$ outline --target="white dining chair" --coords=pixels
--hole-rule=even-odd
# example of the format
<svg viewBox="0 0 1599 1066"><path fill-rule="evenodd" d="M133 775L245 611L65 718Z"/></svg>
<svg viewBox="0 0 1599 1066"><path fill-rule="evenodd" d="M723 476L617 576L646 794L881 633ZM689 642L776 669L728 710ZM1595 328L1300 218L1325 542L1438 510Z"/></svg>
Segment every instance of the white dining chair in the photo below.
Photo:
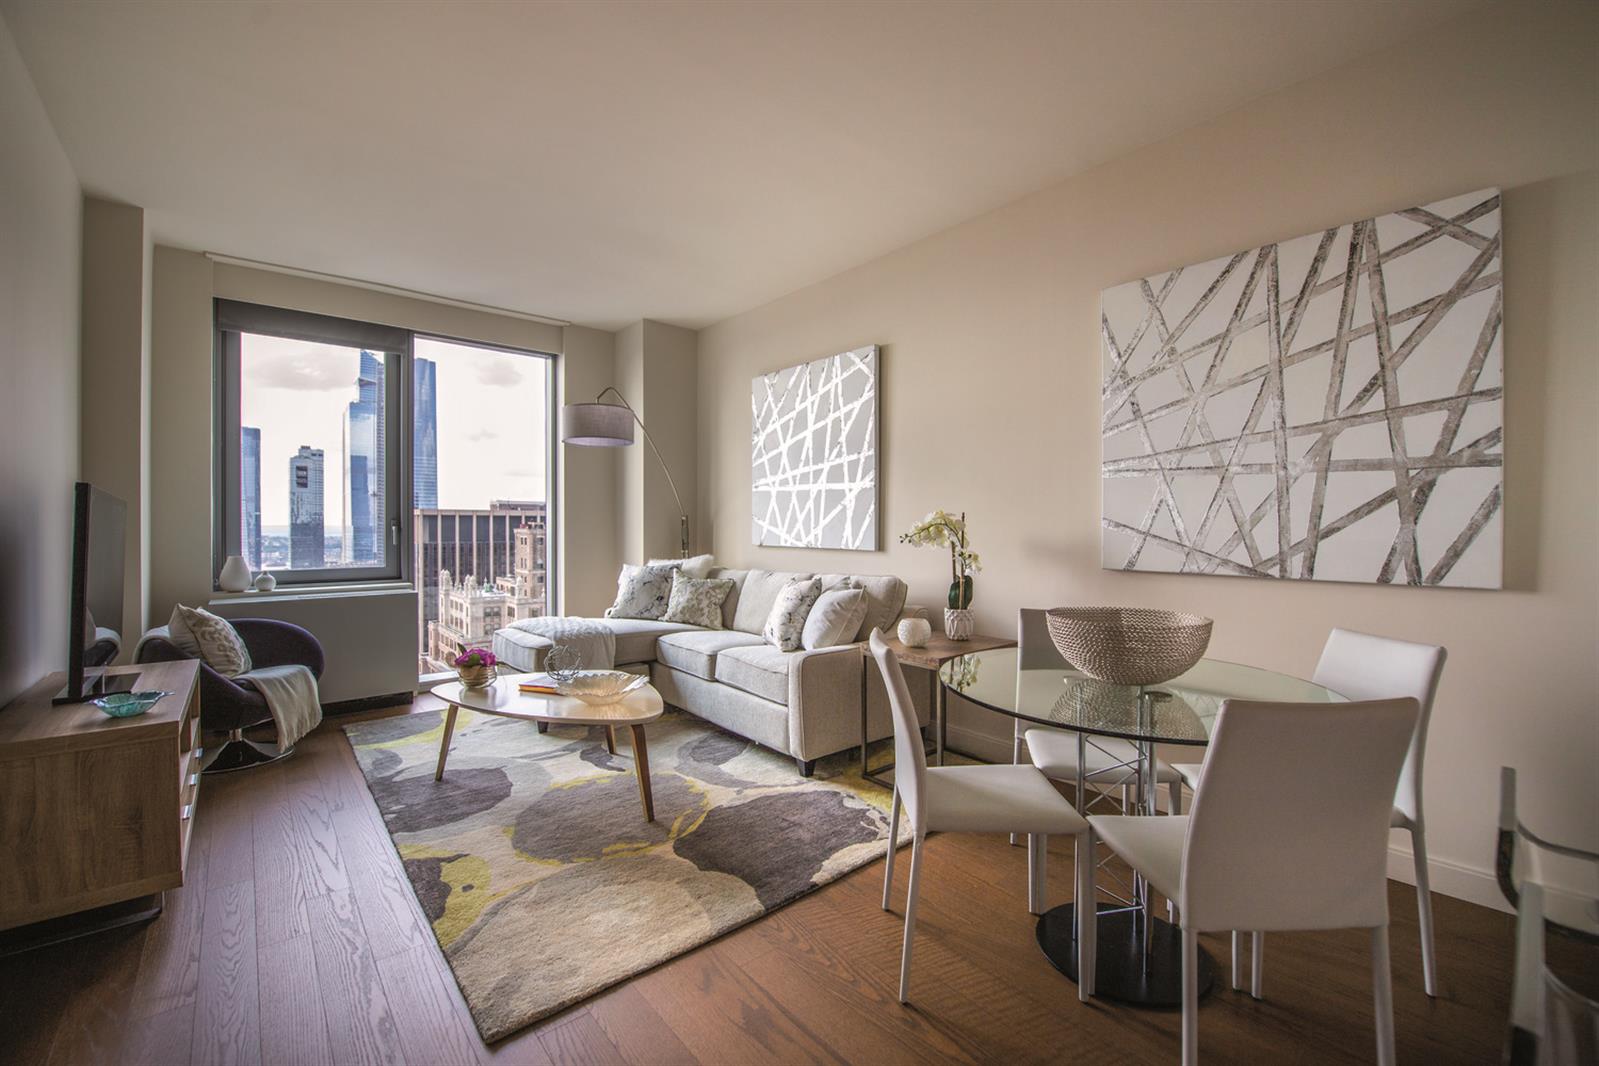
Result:
<svg viewBox="0 0 1599 1066"><path fill-rule="evenodd" d="M1182 933L1182 1060L1188 1066L1198 1061L1198 933L1242 929L1273 931L1361 928L1370 930L1378 1062L1384 1066L1395 1062L1386 883L1387 841L1392 796L1420 713L1417 700L1406 698L1349 703L1287 704L1227 700L1222 705L1189 815L1169 817L1091 816L1089 844L1102 840L1161 893L1177 901ZM1088 862L1088 882L1081 898L1092 899L1094 865ZM1094 922L1087 922L1079 943L1095 938Z"/></svg>
<svg viewBox="0 0 1599 1066"><path fill-rule="evenodd" d="M1079 735L1073 731L1026 725L1020 717L1014 721L1013 764L1021 764L1024 742L1032 764L1052 780L1110 788L1121 786L1123 805L1127 807L1129 787L1134 780L1139 748L1131 741L1105 737L1087 737L1081 745L1081 765L1079 758ZM1046 611L1023 607L1018 616L1018 669L1072 668L1055 646L1047 631ZM1155 783L1169 785L1171 813L1181 814L1182 778L1170 764L1156 759ZM1014 835L1011 844L1019 843Z"/></svg>
<svg viewBox="0 0 1599 1066"><path fill-rule="evenodd" d="M1426 848L1422 787L1422 774L1429 721L1447 653L1445 648L1335 628L1329 635L1312 681L1354 701L1410 696L1418 700L1420 714L1395 793L1390 826L1407 830L1411 836L1422 954L1424 990L1429 997L1436 997L1436 954ZM1256 931L1251 948L1251 994L1257 999L1262 997L1263 939ZM1173 768L1191 789L1196 789L1201 764L1179 764ZM1235 933L1233 987L1238 988L1238 947Z"/></svg>
<svg viewBox="0 0 1599 1066"><path fill-rule="evenodd" d="M1069 835L1078 838L1077 855L1086 854L1080 845L1089 830L1086 822L1040 771L1031 766L984 765L927 768L915 710L899 662L876 629L868 640L887 689L894 728L895 772L882 906L889 911L902 806L912 831L912 848L904 918L904 934L898 1001L907 1003L919 882L926 835L931 832L1015 832L1027 835L1029 853L1028 910L1035 915L1043 913L1045 906L1048 836ZM1085 955L1079 938L1079 972L1092 975L1094 962L1091 948ZM1079 899L1093 897L1082 895L1088 862L1076 862ZM1092 981L1079 982L1079 998L1086 1000L1092 991Z"/></svg>

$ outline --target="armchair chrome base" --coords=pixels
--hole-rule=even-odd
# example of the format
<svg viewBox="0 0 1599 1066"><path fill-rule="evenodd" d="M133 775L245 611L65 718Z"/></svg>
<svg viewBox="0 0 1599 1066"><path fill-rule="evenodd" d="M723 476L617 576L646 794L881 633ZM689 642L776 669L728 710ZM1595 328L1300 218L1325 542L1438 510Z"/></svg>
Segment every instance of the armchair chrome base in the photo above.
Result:
<svg viewBox="0 0 1599 1066"><path fill-rule="evenodd" d="M259 744L244 738L242 730L233 730L228 734L228 739L207 763L202 772L207 775L224 773L242 770L278 761L293 753L293 747L280 753L273 747Z"/></svg>

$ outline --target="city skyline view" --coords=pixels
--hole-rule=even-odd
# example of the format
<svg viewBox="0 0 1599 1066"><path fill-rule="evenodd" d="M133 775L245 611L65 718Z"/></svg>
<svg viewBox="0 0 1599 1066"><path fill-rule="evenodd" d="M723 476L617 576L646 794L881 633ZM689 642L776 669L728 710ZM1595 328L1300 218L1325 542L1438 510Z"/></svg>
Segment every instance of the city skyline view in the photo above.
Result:
<svg viewBox="0 0 1599 1066"><path fill-rule="evenodd" d="M259 534L284 536L290 527L291 459L302 447L323 451L323 530L343 547L347 508L352 520L369 513L356 498L346 498L352 480L366 480L369 499L381 514L380 469L351 471L346 442L353 431L357 452L368 455L367 433L381 433L383 359L357 348L246 333L241 338L242 503L253 502L252 462L259 471ZM419 337L415 339L416 432L414 444L416 505L460 509L486 508L493 499L544 500L546 487L546 371L542 360L518 353ZM436 419L436 456L427 455L425 427ZM434 385L433 411L421 401L427 383ZM251 528L252 514L241 514L241 534ZM357 545L350 544L349 555L362 554Z"/></svg>

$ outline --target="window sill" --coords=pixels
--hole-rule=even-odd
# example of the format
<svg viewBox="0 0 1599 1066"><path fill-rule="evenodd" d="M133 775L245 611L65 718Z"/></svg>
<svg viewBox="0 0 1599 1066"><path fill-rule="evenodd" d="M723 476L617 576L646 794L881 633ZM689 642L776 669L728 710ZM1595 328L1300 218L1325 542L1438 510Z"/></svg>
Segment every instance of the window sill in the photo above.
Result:
<svg viewBox="0 0 1599 1066"><path fill-rule="evenodd" d="M232 606L249 600L283 602L376 596L389 596L401 593L416 595L415 585L405 581L380 581L319 585L281 585L270 591L249 590L242 592L212 592L208 605L217 606Z"/></svg>

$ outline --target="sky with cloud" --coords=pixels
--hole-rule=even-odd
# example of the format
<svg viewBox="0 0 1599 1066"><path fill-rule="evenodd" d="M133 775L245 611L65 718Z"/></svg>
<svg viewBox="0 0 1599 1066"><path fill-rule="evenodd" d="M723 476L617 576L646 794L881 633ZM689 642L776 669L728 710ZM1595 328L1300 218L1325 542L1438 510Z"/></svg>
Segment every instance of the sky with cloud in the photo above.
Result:
<svg viewBox="0 0 1599 1066"><path fill-rule="evenodd" d="M544 500L546 491L547 446L546 361L526 354L416 337L415 355L435 361L438 401L438 486L441 509L485 508L491 499ZM355 399L359 349L245 333L241 349L241 425L261 428L262 526L287 527L289 460L302 444L325 452L325 529L337 532L342 522L342 431L346 406Z"/></svg>

